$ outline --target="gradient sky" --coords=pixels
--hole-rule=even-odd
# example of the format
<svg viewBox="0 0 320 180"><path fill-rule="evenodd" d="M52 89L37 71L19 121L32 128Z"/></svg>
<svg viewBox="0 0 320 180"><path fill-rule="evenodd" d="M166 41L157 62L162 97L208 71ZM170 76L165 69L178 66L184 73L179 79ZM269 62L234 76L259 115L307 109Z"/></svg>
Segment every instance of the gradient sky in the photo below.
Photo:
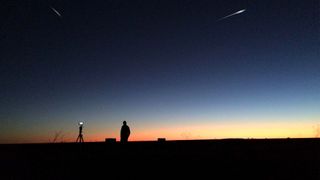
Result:
<svg viewBox="0 0 320 180"><path fill-rule="evenodd" d="M320 4L319 0L259 0L255 1L213 0L105 0L98 1L31 0L14 0L0 3L0 143L12 143L45 142L52 141L55 133L60 132L63 136L58 141L75 141L78 131L77 121L84 121L84 141L102 141L106 138L113 137L119 139L119 131L123 120L127 121L132 131L131 140L154 140L159 137L170 139L256 138L309 137L314 137L319 130L320 118ZM220 21L216 20L245 8L245 12ZM62 16L55 14L51 7L55 8Z"/></svg>

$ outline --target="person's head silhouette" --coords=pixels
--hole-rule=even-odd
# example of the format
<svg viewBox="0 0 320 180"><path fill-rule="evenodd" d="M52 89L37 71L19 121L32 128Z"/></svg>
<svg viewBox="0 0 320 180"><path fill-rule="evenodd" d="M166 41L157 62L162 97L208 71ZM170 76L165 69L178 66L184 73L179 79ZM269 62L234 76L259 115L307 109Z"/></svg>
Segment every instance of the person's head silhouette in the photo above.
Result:
<svg viewBox="0 0 320 180"><path fill-rule="evenodd" d="M126 125L128 123L125 121L123 121L123 125Z"/></svg>

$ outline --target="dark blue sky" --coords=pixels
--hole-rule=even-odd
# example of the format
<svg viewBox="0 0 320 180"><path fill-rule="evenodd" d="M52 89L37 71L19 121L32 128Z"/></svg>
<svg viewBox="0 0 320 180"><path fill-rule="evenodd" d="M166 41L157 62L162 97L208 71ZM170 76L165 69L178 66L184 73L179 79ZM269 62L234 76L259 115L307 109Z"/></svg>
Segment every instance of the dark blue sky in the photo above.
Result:
<svg viewBox="0 0 320 180"><path fill-rule="evenodd" d="M264 121L286 118L297 117L306 121L320 118L320 114L316 113L320 98L320 63L319 58L320 2L315 0L266 1L184 0L141 0L121 1L115 0L93 1L41 1L16 1L1 2L0 47L1 51L0 82L0 119L3 123L2 137L1 141L23 141L18 132L28 131L31 138L40 136L44 128L48 134L51 128L68 131L74 122L81 120L107 127L118 128L123 119L131 120L139 128L143 129L143 124L158 126L165 124L179 127L176 123L185 123L183 119L188 119L188 123L224 122L228 119L246 119L257 122L264 116ZM220 21L217 19L245 8L245 12ZM61 13L61 17L54 13L50 7L54 8ZM101 132L109 133L107 129L100 129Z"/></svg>

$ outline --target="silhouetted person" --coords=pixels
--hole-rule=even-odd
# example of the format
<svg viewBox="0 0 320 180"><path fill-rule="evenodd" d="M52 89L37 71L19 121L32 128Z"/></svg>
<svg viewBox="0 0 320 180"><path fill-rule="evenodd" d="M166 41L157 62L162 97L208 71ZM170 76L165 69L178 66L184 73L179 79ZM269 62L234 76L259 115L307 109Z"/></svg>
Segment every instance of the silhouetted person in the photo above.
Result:
<svg viewBox="0 0 320 180"><path fill-rule="evenodd" d="M124 142L128 142L128 139L130 135L130 129L126 122L127 121L123 121L123 125L122 125L120 134L121 138L121 140L119 141Z"/></svg>

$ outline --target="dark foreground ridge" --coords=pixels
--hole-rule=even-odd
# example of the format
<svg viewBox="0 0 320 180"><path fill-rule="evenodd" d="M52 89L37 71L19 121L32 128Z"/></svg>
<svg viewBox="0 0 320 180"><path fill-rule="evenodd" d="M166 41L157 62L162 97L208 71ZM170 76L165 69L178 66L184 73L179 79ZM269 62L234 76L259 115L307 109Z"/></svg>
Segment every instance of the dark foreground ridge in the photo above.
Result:
<svg viewBox="0 0 320 180"><path fill-rule="evenodd" d="M124 143L114 142L86 143L80 144L72 143L0 145L1 156L0 160L2 173L0 179L92 179L169 179L175 177L179 179L187 178L202 179L288 179L309 179L320 179L320 139L241 139L207 140L174 141L158 142L134 142Z"/></svg>

